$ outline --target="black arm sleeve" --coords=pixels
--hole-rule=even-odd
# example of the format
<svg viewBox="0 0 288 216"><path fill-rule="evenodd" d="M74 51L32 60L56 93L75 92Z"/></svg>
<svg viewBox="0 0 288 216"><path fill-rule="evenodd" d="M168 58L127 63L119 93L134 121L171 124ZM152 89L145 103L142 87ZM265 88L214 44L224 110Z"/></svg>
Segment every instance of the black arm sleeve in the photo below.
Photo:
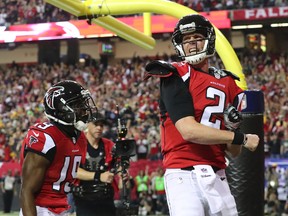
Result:
<svg viewBox="0 0 288 216"><path fill-rule="evenodd" d="M164 78L161 79L161 90L160 88L161 95L161 99L165 107L165 108L174 124L180 119L184 117L190 116L194 116L194 113L193 100L187 86L185 85L184 81L180 77L176 75L172 75L172 76Z"/></svg>
<svg viewBox="0 0 288 216"><path fill-rule="evenodd" d="M51 148L46 154L44 154L42 153L29 148L26 148L24 151L24 157L25 157L27 152L29 151L35 153L44 157L52 163L54 159L56 152L56 147Z"/></svg>

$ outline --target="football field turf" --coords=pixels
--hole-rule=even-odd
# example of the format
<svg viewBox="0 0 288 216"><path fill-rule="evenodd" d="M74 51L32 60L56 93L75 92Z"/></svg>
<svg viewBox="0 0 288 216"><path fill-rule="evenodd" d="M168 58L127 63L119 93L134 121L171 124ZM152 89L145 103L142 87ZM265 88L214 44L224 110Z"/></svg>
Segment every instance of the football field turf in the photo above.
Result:
<svg viewBox="0 0 288 216"><path fill-rule="evenodd" d="M19 211L14 211L10 213L3 213L1 210L0 215L3 216L19 216Z"/></svg>

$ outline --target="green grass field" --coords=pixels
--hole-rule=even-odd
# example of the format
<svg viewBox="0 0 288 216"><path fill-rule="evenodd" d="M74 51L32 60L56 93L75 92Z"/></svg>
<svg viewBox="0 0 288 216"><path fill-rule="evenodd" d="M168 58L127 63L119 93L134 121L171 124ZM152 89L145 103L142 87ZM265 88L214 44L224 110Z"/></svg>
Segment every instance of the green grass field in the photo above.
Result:
<svg viewBox="0 0 288 216"><path fill-rule="evenodd" d="M19 216L19 211L15 211L10 213L6 213L0 212L0 214L2 216Z"/></svg>

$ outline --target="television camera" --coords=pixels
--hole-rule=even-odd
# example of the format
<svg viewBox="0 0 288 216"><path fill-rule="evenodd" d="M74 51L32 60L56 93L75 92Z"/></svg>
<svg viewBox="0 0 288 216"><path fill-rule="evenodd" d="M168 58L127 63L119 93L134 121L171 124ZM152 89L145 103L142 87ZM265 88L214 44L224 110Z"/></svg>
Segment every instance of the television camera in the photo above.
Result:
<svg viewBox="0 0 288 216"><path fill-rule="evenodd" d="M123 186L122 190L123 198L121 201L120 205L117 206L117 215L137 215L138 213L138 206L131 205L129 199L128 200L127 188L127 184L128 179L124 177L127 173L130 165L130 158L136 155L136 141L133 139L126 139L127 132L128 132L127 128L125 124L122 120L120 114L119 107L118 105L116 106L117 110L116 112L117 118L117 133L118 137L115 143L115 145L112 151L113 158L114 162L114 166L113 171L115 174L121 172L121 175Z"/></svg>

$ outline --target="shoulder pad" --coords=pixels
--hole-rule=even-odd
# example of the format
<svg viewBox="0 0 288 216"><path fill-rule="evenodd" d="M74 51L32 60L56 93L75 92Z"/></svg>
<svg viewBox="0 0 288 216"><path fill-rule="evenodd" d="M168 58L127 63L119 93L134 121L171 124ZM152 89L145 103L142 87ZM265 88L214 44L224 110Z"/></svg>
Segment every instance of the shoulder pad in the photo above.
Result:
<svg viewBox="0 0 288 216"><path fill-rule="evenodd" d="M146 70L145 74L144 79L145 80L149 79L151 76L160 77L167 77L171 76L174 72L177 72L177 69L171 64L167 62L159 60L154 60L146 65L145 70Z"/></svg>
<svg viewBox="0 0 288 216"><path fill-rule="evenodd" d="M238 76L227 70L222 69L218 69L214 67L210 67L209 70L209 74L213 75L214 77L219 79L224 77L229 76L233 78L235 80L241 81L240 80L240 78Z"/></svg>

